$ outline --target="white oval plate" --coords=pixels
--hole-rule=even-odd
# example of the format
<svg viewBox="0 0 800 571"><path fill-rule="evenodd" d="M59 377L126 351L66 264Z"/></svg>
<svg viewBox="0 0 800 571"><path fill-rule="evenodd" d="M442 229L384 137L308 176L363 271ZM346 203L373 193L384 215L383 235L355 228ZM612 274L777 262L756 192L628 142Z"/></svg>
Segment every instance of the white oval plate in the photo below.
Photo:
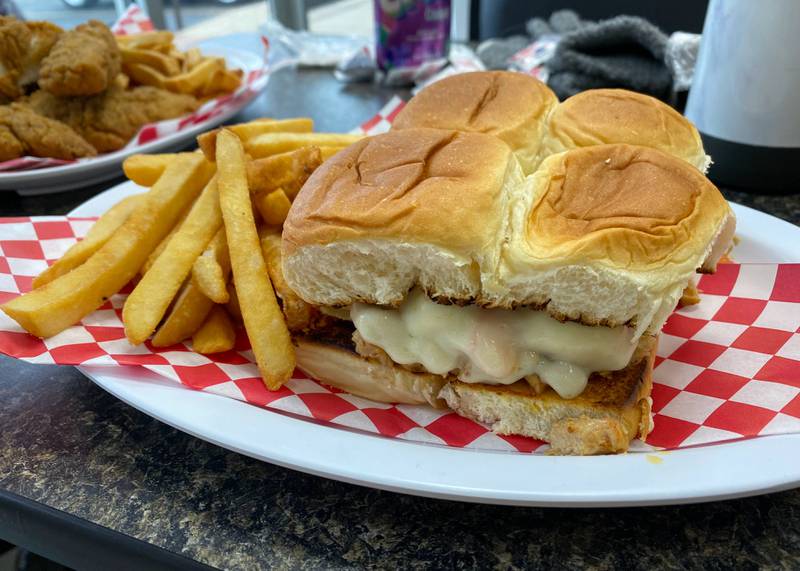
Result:
<svg viewBox="0 0 800 571"><path fill-rule="evenodd" d="M615 456L579 457L557 457L451 448L387 438L328 425L275 412L213 394L191 390L139 367L78 367L96 384L142 412L185 432L228 449L284 467L360 485L423 496L485 503L539 506L618 506L693 503L745 496L791 488L800 485L800 434L767 437L655 454L638 453ZM798 262L799 227L747 207L735 205L741 241L735 251L737 262ZM97 216L122 197L142 189L129 182L98 195L70 213L79 216Z"/></svg>
<svg viewBox="0 0 800 571"><path fill-rule="evenodd" d="M217 116L164 137L136 147L126 148L79 162L58 166L22 171L0 172L0 190L12 190L22 195L40 195L66 191L78 187L85 187L122 174L122 161L132 154L164 152L171 150L181 149L197 135L221 124L231 118L249 104L259 93L253 93ZM245 74L264 67L264 60L255 53L222 45L218 42L198 43L204 54L225 57L228 67L243 69Z"/></svg>

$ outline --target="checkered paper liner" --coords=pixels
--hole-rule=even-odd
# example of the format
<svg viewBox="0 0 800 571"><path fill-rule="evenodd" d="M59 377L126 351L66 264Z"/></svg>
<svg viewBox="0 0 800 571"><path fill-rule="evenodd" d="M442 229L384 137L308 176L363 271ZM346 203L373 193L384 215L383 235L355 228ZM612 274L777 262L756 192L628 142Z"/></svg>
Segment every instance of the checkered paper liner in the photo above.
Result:
<svg viewBox="0 0 800 571"><path fill-rule="evenodd" d="M154 24L141 8L135 4L131 4L119 18L111 28L112 32L116 35L131 35L155 30Z"/></svg>
<svg viewBox="0 0 800 571"><path fill-rule="evenodd" d="M370 135L375 135L384 133L390 130L394 120L401 110L405 107L406 103L403 99L398 96L393 96L383 107L378 113L351 131L351 133Z"/></svg>
<svg viewBox="0 0 800 571"><path fill-rule="evenodd" d="M240 87L235 92L208 101L192 114L145 125L139 131L124 148L115 152L125 156L143 145L159 140L194 126L208 122L220 115L233 110L242 108L258 94L265 86L269 76L268 69L265 67L260 69L252 69L247 71ZM90 157L74 160L66 160L26 156L6 161L0 162L0 173L33 170L76 163L90 162L98 157ZM131 5L112 28L114 34L125 35L153 30L153 24L136 5Z"/></svg>
<svg viewBox="0 0 800 571"><path fill-rule="evenodd" d="M769 434L800 432L800 264L723 264L715 275L701 277L702 303L677 310L666 324L659 345L653 396L655 429L646 444L636 443L632 449L642 451L655 447L676 448ZM192 388L248 402L255 405L382 436L457 447L518 452L543 452L546 447L540 442L524 437L496 435L481 425L452 413L423 406L395 405L376 403L326 387L298 372L280 391L268 392L259 377L245 333L241 332L234 350L209 357L192 352L188 343L157 349L148 343L135 347L126 341L120 315L128 290L116 295L79 324L43 341L25 333L15 322L0 312L0 352L33 363L97 366L138 365ZM30 289L32 279L88 231L94 218L51 217L0 219L0 304Z"/></svg>

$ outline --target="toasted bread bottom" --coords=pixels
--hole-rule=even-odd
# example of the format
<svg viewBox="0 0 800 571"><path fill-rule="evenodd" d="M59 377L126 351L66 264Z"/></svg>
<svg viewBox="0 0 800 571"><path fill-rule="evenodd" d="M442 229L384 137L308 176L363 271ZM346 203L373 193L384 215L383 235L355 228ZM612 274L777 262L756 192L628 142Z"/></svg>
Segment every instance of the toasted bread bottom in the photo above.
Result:
<svg viewBox="0 0 800 571"><path fill-rule="evenodd" d="M650 398L656 343L642 341L630 365L620 371L592 374L585 391L574 399L564 399L546 385L540 385L537 390L524 380L507 386L464 383L454 378L413 371L395 364L380 352L365 356L353 341L353 325L333 319L306 336L295 335L298 367L312 377L356 395L382 402L413 404L429 404L438 408L449 406L458 414L485 424L497 433L525 435L546 441L551 445L551 453L581 455L619 453L627 450L631 441L638 436L644 439L651 429Z"/></svg>
<svg viewBox="0 0 800 571"><path fill-rule="evenodd" d="M645 438L652 428L650 395L652 386L652 373L655 350L655 346L648 355L618 372L592 374L585 392L573 399L563 399L549 387L539 394L524 380L507 386L463 383L459 381L450 381L438 395L458 414L485 424L498 434L515 434L528 436L549 442L551 454L586 455L626 452L634 437Z"/></svg>

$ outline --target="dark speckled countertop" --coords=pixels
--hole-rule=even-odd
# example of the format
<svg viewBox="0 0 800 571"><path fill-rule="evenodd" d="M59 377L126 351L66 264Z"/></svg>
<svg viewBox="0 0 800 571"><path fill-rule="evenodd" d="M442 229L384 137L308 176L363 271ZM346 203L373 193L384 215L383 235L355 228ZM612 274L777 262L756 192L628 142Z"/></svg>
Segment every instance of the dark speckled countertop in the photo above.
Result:
<svg viewBox="0 0 800 571"><path fill-rule="evenodd" d="M364 488L315 477L250 459L187 435L144 415L102 390L71 367L35 366L0 356L0 535L78 568L108 568L112 558L115 568L193 568L203 564L226 569L501 568L700 569L800 568L800 490L697 506L617 509L546 509L486 506L419 498ZM265 115L281 117L303 114L313 115L322 130L346 130L380 108L391 94L368 86L345 86L332 80L328 72L285 70L272 79L268 91L245 112L244 118ZM112 184L50 197L25 198L5 194L0 205L0 215L61 214ZM726 190L729 198L795 223L800 223L800 195L773 197Z"/></svg>

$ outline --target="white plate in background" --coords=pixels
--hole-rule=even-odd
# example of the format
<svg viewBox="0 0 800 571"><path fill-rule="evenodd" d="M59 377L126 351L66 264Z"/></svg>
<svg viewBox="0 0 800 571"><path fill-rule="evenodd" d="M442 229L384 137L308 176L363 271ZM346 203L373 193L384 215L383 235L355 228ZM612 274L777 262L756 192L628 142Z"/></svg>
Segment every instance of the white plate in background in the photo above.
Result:
<svg viewBox="0 0 800 571"><path fill-rule="evenodd" d="M132 154L164 152L181 149L191 144L196 135L211 129L228 120L247 106L259 93L255 92L239 101L218 115L177 132L145 144L99 155L79 162L64 165L21 171L0 172L0 191L11 190L23 195L35 195L55 193L87 186L122 175L122 161ZM264 66L264 59L253 52L224 46L217 41L197 44L205 55L224 56L228 67L242 69L246 77L248 72L260 69Z"/></svg>

